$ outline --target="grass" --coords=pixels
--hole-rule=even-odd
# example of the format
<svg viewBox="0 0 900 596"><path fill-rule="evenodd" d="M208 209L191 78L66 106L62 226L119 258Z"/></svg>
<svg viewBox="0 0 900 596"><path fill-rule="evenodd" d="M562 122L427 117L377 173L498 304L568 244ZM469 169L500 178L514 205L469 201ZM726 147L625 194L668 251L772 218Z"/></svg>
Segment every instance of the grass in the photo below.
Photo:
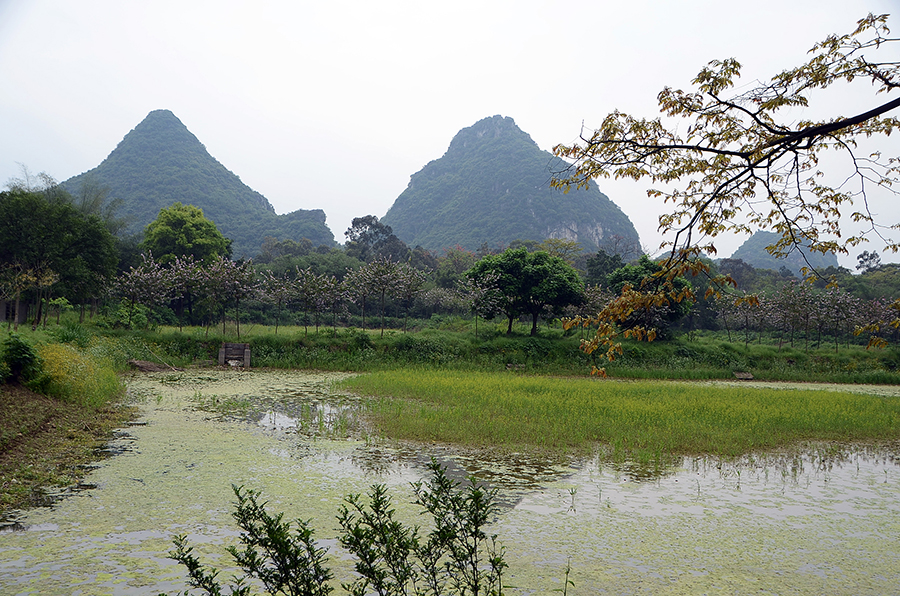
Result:
<svg viewBox="0 0 900 596"><path fill-rule="evenodd" d="M680 382L620 381L526 376L518 374L405 369L368 374L342 381L341 388L379 398L372 400L373 421L389 436L405 439L518 449L525 447L563 451L585 452L601 445L621 455L638 456L680 454L708 454L734 456L758 449L769 449L804 440L847 441L890 439L900 438L900 399L830 391L717 386Z"/></svg>
<svg viewBox="0 0 900 596"><path fill-rule="evenodd" d="M47 331L26 334L31 342L57 341L72 343L112 362L116 369L125 368L129 357L183 367L200 361L215 362L221 342L250 342L254 367L332 370L366 372L398 369L411 366L438 369L501 371L511 367L529 374L587 376L592 365L605 366L611 377L635 379L732 379L735 372L747 372L762 380L850 383L900 384L900 349L867 350L861 345L842 346L837 350L828 342L806 351L804 343L782 345L730 342L724 332L697 332L666 341L645 342L623 341L624 353L611 363L579 351L580 331L565 333L557 326L541 326L539 335L531 338L528 326L514 326L514 334L507 336L505 324L482 322L476 337L469 321L457 318L410 321L415 331L369 329L320 327L280 326L277 335L273 326L249 323L242 324L240 339L232 321L223 336L221 327L162 327L146 331L102 329L90 324L77 325L71 313L61 326L50 325Z"/></svg>
<svg viewBox="0 0 900 596"><path fill-rule="evenodd" d="M43 390L47 395L90 408L101 407L123 391L124 387L110 363L70 345L56 343L40 345L38 350L42 363L42 369L46 379Z"/></svg>
<svg viewBox="0 0 900 596"><path fill-rule="evenodd" d="M115 370L124 368L124 361L117 362L109 356L116 341L96 337L84 328L57 329L68 343L59 343L60 338L44 331L32 332L29 338L40 361L40 373L27 384L42 393L38 393L21 386L0 384L0 511L48 503L46 487L67 487L76 483L86 472L85 466L99 457L97 451L109 439L114 429L119 428L134 415L133 410L117 406L116 399L123 391L123 385Z"/></svg>
<svg viewBox="0 0 900 596"><path fill-rule="evenodd" d="M587 378L591 364L604 364L578 350L579 338L544 326L537 337L527 336L527 329L507 337L504 325L481 323L478 336L456 318L412 332L332 328L279 327L244 324L240 340L251 343L254 367L371 372L346 383L354 391L382 397L372 401L372 415L386 434L401 438L513 449L524 447L560 451L588 451L600 445L618 455L659 460L671 453L709 453L729 456L804 440L862 441L900 438L898 399L836 393L711 387L697 384L658 382L650 379L731 379L735 371L750 372L758 379L855 383L900 384L900 349L866 350L859 346L810 350L780 346L730 343L720 334L697 333L693 339L624 344L624 354L606 368L612 377L645 381L603 381ZM176 366L215 360L222 341L238 341L232 325L224 337L219 328L164 328L144 332L102 329L70 319L62 325L22 331L22 336L41 350L57 395L73 402L39 396L18 388L0 386L0 510L33 502L41 496L40 486L67 485L80 476L79 466L95 458L94 448L129 416L107 401L119 389L112 372L125 370L129 359L148 360Z"/></svg>

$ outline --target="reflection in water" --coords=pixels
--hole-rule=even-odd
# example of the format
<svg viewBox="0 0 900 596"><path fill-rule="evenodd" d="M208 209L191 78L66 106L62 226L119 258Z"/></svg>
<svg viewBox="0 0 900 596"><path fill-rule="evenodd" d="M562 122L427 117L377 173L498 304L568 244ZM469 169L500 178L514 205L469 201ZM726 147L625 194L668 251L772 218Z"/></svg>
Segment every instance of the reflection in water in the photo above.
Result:
<svg viewBox="0 0 900 596"><path fill-rule="evenodd" d="M345 494L364 493L373 483L386 483L400 517L410 523L421 523L408 483L421 480L432 457L447 467L449 476L461 482L469 477L498 490L502 508L492 528L508 552L510 594L550 593L561 588L567 561L578 593L884 594L900 586L900 445L815 445L727 460L695 456L643 463L613 461L601 454L585 459L396 443L375 436L365 424L361 399L329 392L336 375L235 371L142 375L129 382L129 396L144 409L142 421L116 436L106 451L116 456L99 462L84 483L97 488L71 492L52 508L33 509L11 517L0 535L0 593L151 595L185 589L183 571L167 557L173 534L187 533L201 558L228 572L224 549L237 535L232 518L232 483L261 490L274 511L284 511L287 519L311 519L323 546L331 548L338 578L348 578L351 563L337 548L335 516Z"/></svg>

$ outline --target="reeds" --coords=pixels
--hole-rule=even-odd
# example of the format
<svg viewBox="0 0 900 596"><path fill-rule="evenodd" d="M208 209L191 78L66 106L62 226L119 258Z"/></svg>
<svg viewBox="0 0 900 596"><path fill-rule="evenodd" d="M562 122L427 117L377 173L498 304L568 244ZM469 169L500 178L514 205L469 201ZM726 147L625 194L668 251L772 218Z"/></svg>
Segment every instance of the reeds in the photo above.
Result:
<svg viewBox="0 0 900 596"><path fill-rule="evenodd" d="M524 376L517 374L408 369L367 374L341 382L343 388L373 396L370 413L379 427L389 436L422 441L437 441L475 446L534 447L565 451L587 451L601 444L623 453L738 455L756 449L772 448L803 440L843 440L896 439L900 434L900 398L888 398L833 391L710 385L686 382L622 381Z"/></svg>

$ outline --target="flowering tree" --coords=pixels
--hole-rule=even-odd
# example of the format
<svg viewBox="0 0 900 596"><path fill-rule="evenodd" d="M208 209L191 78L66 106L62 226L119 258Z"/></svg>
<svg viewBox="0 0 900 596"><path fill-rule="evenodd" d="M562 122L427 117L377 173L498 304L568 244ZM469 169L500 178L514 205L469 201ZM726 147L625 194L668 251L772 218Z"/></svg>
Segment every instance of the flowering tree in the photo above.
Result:
<svg viewBox="0 0 900 596"><path fill-rule="evenodd" d="M296 276L293 282L293 300L300 304L305 314L306 315L312 310L316 320L316 325L318 329L318 316L320 287L319 278L310 268L302 269L296 267ZM304 316L304 321L305 333L308 333L308 317Z"/></svg>
<svg viewBox="0 0 900 596"><path fill-rule="evenodd" d="M393 296L401 301L405 306L404 331L406 331L409 309L415 297L421 293L425 280L425 274L419 270L406 263L402 263L397 266L396 283L393 293Z"/></svg>
<svg viewBox="0 0 900 596"><path fill-rule="evenodd" d="M142 262L138 267L131 267L128 272L124 272L117 278L116 285L118 293L129 300L128 325L131 326L134 307L138 302L149 307L161 302L170 295L171 287L170 278L166 270L161 267L153 258L152 254L141 254Z"/></svg>
<svg viewBox="0 0 900 596"><path fill-rule="evenodd" d="M263 301L276 306L276 318L275 333L277 335L281 310L291 299L293 295L293 290L291 282L284 276L278 277L270 270L263 270L260 274L260 280L258 285L259 295Z"/></svg>
<svg viewBox="0 0 900 596"><path fill-rule="evenodd" d="M365 265L360 270L367 279L368 286L374 290L373 294L379 297L381 320L381 334L383 338L385 323L385 310L386 298L397 293L401 280L400 267L388 257L378 257Z"/></svg>
<svg viewBox="0 0 900 596"><path fill-rule="evenodd" d="M555 154L572 162L571 168L552 183L557 187L584 186L597 177L648 179L658 187L647 190L649 197L663 197L672 210L660 216L660 230L674 235L665 245L670 251L661 271L638 291L623 294L589 322L598 328L593 340L582 345L588 353L602 346L613 352L623 325L625 337L651 338L645 327L624 325L629 313L644 306L693 299L691 288L676 288L671 281L684 273L710 272L699 256L715 253L715 239L722 234L745 233L758 229L773 229L780 237L769 249L776 255L802 245L819 252L844 252L873 236L883 240L889 249L900 250L900 244L883 234L897 229L899 224L878 222L868 207L868 190L875 186L889 190L900 181L900 161L876 151L861 155L856 151L859 140L875 136L883 140L900 126L900 119L886 115L900 106L900 65L894 48L900 39L888 37L887 15L869 15L850 34L829 36L810 50L811 58L804 64L784 71L758 85L742 85L740 94L732 92L742 65L734 59L712 61L692 80L695 90L663 89L657 97L666 120L637 118L617 111L607 115L598 129L584 132L576 144L556 146ZM812 95L832 88L867 84L872 90L872 108L853 116L838 115L818 121L799 119L788 108L809 106ZM842 235L841 215L848 210L853 221L864 224L863 233ZM845 159L843 173L837 160L828 160L830 177L824 176L820 162L829 151ZM894 95L893 99L877 101L876 94ZM720 276L719 285L730 281Z"/></svg>
<svg viewBox="0 0 900 596"><path fill-rule="evenodd" d="M189 317L189 323L193 324L193 300L200 283L202 263L195 260L193 255L176 256L169 266L169 273L172 286L172 295L178 299L178 308L179 330L183 324L183 314L184 302L187 302Z"/></svg>
<svg viewBox="0 0 900 596"><path fill-rule="evenodd" d="M225 334L226 316L226 308L230 301L234 303L237 315L237 334L240 338L240 305L241 301L252 294L255 288L254 280L255 274L250 261L235 262L224 256L219 256L211 259L202 269L200 289L203 295L203 299L213 312L221 310L222 315L223 335Z"/></svg>
<svg viewBox="0 0 900 596"><path fill-rule="evenodd" d="M478 317L491 318L500 312L500 305L503 299L498 283L500 273L493 271L488 271L478 277L472 277L464 276L457 281L457 288L459 299L474 316L475 324L475 336L478 337Z"/></svg>
<svg viewBox="0 0 900 596"><path fill-rule="evenodd" d="M345 310L344 302L347 298L347 291L343 283L334 276L323 274L320 278L320 288L319 299L323 309L331 312L333 329L336 325L338 315Z"/></svg>

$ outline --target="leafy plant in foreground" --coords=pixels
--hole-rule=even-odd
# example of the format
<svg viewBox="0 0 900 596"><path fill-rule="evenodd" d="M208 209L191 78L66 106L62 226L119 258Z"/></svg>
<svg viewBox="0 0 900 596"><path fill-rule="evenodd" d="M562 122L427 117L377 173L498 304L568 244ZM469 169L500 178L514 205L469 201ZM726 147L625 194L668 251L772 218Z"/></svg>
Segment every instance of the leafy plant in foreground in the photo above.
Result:
<svg viewBox="0 0 900 596"><path fill-rule="evenodd" d="M326 564L325 549L317 547L313 538L313 531L306 522L298 519L296 532L291 533L291 522L283 522L283 513L272 516L265 511L265 504L258 501L260 493L232 485L238 503L233 516L243 531L240 536L243 550L231 545L227 549L246 574L244 578L235 578L230 591L231 596L247 596L252 593L245 580L255 578L262 582L269 594L285 594L293 596L327 596L333 589L327 582L334 576ZM209 596L218 596L224 593L217 579L218 572L215 568L205 569L188 545L186 535L179 535L174 538L175 549L169 556L187 567L190 587L201 589Z"/></svg>
<svg viewBox="0 0 900 596"><path fill-rule="evenodd" d="M418 526L410 528L396 519L384 485L374 485L368 495L368 504L359 494L347 496L338 516L341 529L340 544L357 558L355 568L359 576L352 582L341 585L355 596L375 593L379 596L408 595L498 596L502 594L502 574L507 565L494 536L488 536L483 530L496 511L495 491L480 487L471 479L465 488L448 478L443 467L434 460L428 465L433 477L426 483L414 483L415 503L432 516L432 530L422 538ZM317 547L308 523L298 519L296 530L292 531L291 522L283 522L283 514L270 515L259 501L260 493L233 486L237 501L234 517L242 531L240 538L242 549L232 545L227 549L246 576L234 579L230 587L230 596L248 596L252 593L248 580L255 579L262 583L268 593L295 596L327 596L334 588L328 583L334 576L327 564L326 549ZM216 568L205 568L194 554L184 534L174 537L175 548L169 556L186 566L190 587L199 589L209 596L223 595Z"/></svg>
<svg viewBox="0 0 900 596"><path fill-rule="evenodd" d="M361 577L343 587L355 596L363 596L373 592L380 596L413 594L474 596L502 593L502 573L507 566L503 557L503 550L496 545L496 536L488 536L483 530L496 511L495 491L480 487L471 479L465 489L448 477L441 465L433 461L428 465L433 477L428 483L414 483L415 503L432 516L433 528L426 536L420 537L418 527L409 528L394 519L390 500L383 485L376 485L370 490L368 507L358 494L349 496L338 517L343 533L340 539L342 545L358 558L355 569Z"/></svg>

